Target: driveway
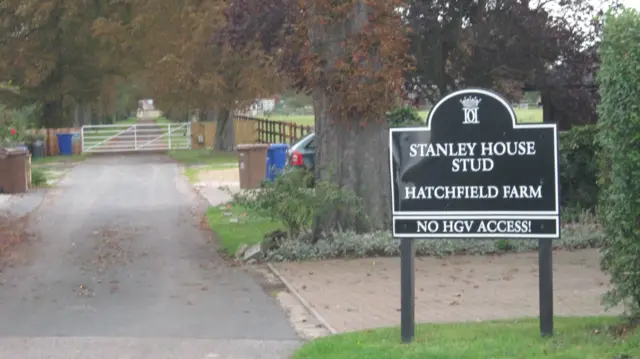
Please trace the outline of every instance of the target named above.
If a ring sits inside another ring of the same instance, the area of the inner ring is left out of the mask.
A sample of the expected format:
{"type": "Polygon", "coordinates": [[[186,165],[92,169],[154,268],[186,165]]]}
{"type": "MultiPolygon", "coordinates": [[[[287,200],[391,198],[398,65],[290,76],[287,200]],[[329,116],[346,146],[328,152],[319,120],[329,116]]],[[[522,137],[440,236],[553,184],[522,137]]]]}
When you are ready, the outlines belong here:
{"type": "MultiPolygon", "coordinates": [[[[510,319],[526,317],[535,317],[539,314],[538,287],[538,253],[512,253],[501,255],[460,255],[441,258],[429,257],[418,257],[415,262],[416,304],[416,321],[420,323],[443,323],[510,319]]],[[[341,260],[313,261],[297,263],[279,263],[274,265],[280,273],[305,300],[338,332],[345,332],[400,325],[400,260],[396,257],[341,260]]],[[[619,307],[606,311],[600,301],[602,295],[608,288],[609,278],[600,270],[598,250],[594,249],[572,251],[553,251],[554,308],[556,316],[614,315],[622,313],[619,307]]]]}
{"type": "Polygon", "coordinates": [[[18,248],[0,274],[0,358],[110,358],[287,358],[300,343],[277,302],[266,293],[250,274],[237,267],[231,267],[218,256],[208,234],[198,228],[201,215],[207,204],[200,199],[182,176],[177,165],[162,155],[96,156],[76,166],[46,197],[38,209],[31,215],[29,226],[33,236],[29,243],[18,248]]]}

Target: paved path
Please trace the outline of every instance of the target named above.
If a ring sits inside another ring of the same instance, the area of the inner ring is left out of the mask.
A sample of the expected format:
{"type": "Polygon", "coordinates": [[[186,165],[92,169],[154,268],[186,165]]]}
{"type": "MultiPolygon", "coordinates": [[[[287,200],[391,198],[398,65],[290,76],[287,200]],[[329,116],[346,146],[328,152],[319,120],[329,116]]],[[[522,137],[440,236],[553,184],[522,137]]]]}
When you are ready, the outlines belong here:
{"type": "Polygon", "coordinates": [[[0,358],[110,358],[287,358],[300,343],[276,302],[242,269],[229,267],[217,254],[206,233],[197,228],[205,203],[199,198],[180,174],[179,167],[163,156],[134,155],[125,157],[94,157],[75,167],[46,197],[36,212],[31,215],[30,228],[35,235],[31,243],[21,246],[12,257],[14,261],[0,273],[0,358]]]}
{"type": "MultiPolygon", "coordinates": [[[[456,256],[444,258],[420,257],[416,259],[416,321],[437,323],[534,317],[538,315],[538,269],[536,252],[495,256],[456,256]]],[[[343,332],[398,325],[400,321],[400,258],[370,258],[368,259],[313,261],[298,263],[281,263],[274,265],[294,288],[338,331],[343,332]]],[[[598,250],[591,249],[572,252],[554,251],[554,308],[556,316],[620,314],[619,308],[606,313],[600,302],[601,295],[607,290],[608,279],[599,269],[598,250]]]]}

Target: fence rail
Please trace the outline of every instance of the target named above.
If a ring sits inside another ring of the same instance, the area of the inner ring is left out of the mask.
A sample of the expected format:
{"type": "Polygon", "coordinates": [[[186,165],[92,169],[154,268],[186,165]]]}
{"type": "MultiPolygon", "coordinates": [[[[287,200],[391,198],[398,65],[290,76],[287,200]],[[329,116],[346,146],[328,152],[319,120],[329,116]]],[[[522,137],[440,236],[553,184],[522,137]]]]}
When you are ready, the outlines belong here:
{"type": "Polygon", "coordinates": [[[274,143],[282,143],[293,144],[314,131],[314,126],[306,126],[291,122],[277,121],[267,119],[238,115],[236,115],[234,119],[242,121],[251,121],[255,123],[257,127],[256,132],[257,137],[256,142],[269,144],[274,143]]]}

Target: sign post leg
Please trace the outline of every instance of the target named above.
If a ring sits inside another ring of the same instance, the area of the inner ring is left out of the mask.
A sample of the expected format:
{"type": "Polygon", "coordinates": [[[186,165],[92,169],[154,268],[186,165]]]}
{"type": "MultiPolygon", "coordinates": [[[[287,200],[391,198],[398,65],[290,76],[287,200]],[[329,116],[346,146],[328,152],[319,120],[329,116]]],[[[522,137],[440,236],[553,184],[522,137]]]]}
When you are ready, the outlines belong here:
{"type": "Polygon", "coordinates": [[[539,239],[539,306],[540,334],[544,337],[553,335],[553,283],[552,260],[552,239],[539,239]]]}
{"type": "Polygon", "coordinates": [[[413,239],[403,238],[400,245],[401,255],[401,315],[401,337],[403,343],[412,343],[415,333],[415,277],[414,262],[415,252],[413,239]]]}

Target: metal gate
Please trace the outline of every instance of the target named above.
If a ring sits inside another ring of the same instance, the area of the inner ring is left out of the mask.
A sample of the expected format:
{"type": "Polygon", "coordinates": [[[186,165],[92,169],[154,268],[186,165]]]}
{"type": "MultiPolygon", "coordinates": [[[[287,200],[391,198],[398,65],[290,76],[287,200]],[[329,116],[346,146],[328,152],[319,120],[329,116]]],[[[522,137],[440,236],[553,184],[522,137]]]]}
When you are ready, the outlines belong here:
{"type": "Polygon", "coordinates": [[[82,127],[81,135],[82,147],[82,151],[87,153],[114,152],[157,151],[161,151],[191,148],[191,131],[190,123],[146,123],[142,124],[87,125],[82,127]]]}

